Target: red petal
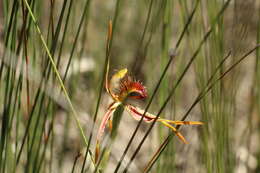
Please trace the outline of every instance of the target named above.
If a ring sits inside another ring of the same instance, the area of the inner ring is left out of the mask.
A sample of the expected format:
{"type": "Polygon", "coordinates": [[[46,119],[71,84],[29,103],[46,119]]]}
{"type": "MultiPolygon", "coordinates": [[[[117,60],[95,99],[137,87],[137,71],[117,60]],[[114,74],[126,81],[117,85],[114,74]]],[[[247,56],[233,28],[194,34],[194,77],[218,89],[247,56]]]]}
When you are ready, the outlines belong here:
{"type": "Polygon", "coordinates": [[[103,118],[98,131],[97,137],[97,141],[101,141],[100,140],[104,132],[106,125],[112,114],[115,110],[116,108],[120,103],[116,102],[113,102],[109,107],[103,118]]]}
{"type": "MultiPolygon", "coordinates": [[[[135,107],[133,106],[128,104],[128,105],[125,106],[126,109],[135,119],[140,120],[144,112],[145,111],[137,107],[135,107]]],[[[146,113],[144,116],[144,119],[143,120],[147,122],[152,122],[155,118],[156,116],[151,114],[147,112],[146,113]]]]}

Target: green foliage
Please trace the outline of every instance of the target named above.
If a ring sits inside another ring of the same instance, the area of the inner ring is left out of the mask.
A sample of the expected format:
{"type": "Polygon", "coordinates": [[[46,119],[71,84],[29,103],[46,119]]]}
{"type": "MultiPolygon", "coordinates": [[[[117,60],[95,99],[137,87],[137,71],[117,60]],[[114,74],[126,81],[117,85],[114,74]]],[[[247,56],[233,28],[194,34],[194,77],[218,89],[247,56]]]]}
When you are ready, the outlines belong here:
{"type": "Polygon", "coordinates": [[[259,2],[252,0],[245,2],[241,0],[212,1],[200,0],[191,1],[187,0],[104,1],[78,0],[47,1],[41,0],[2,0],[0,6],[0,149],[0,172],[69,172],[148,172],[235,172],[242,168],[250,172],[260,171],[259,129],[260,101],[259,93],[260,81],[259,59],[260,27],[259,2]],[[204,125],[200,127],[176,126],[189,142],[188,146],[180,142],[172,132],[154,122],[147,124],[142,120],[136,121],[125,112],[123,106],[119,106],[113,116],[113,127],[112,132],[106,129],[101,146],[99,161],[95,162],[96,132],[110,101],[104,91],[106,72],[110,58],[109,76],[117,69],[127,68],[134,77],[146,85],[149,95],[148,100],[133,103],[160,117],[175,120],[203,121],[204,125]],[[109,21],[111,19],[113,28],[110,39],[106,41],[109,21]]]}
{"type": "Polygon", "coordinates": [[[121,105],[119,105],[115,111],[113,115],[112,125],[111,136],[112,140],[114,140],[117,134],[118,129],[120,122],[122,118],[123,110],[124,112],[124,107],[121,105]]]}

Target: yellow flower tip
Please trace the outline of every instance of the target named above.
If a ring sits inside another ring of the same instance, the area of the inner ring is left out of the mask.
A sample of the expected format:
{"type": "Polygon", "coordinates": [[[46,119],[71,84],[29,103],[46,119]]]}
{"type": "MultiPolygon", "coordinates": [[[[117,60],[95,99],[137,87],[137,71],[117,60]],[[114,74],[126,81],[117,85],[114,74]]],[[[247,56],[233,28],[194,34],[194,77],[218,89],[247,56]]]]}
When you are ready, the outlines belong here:
{"type": "MultiPolygon", "coordinates": [[[[184,125],[202,125],[205,123],[198,121],[182,121],[184,125]]],[[[181,123],[178,124],[181,125],[181,123]]]]}
{"type": "Polygon", "coordinates": [[[176,135],[183,143],[188,144],[188,143],[184,137],[185,136],[181,136],[183,135],[174,127],[169,124],[165,121],[159,121],[162,123],[166,126],[170,128],[176,135]]]}
{"type": "Polygon", "coordinates": [[[112,132],[112,128],[113,128],[111,117],[109,120],[109,128],[110,132],[112,132]]]}
{"type": "Polygon", "coordinates": [[[176,131],[175,133],[178,138],[185,144],[189,144],[188,143],[184,137],[182,136],[180,132],[176,131]]]}
{"type": "Polygon", "coordinates": [[[95,163],[99,162],[98,161],[100,150],[100,146],[99,141],[97,141],[95,151],[95,163]]]}
{"type": "Polygon", "coordinates": [[[112,20],[109,20],[108,29],[108,36],[109,40],[111,40],[112,34],[112,20]]]}
{"type": "Polygon", "coordinates": [[[203,125],[205,123],[198,121],[192,121],[192,125],[203,125]]]}
{"type": "Polygon", "coordinates": [[[120,70],[116,73],[115,73],[113,77],[118,79],[122,79],[126,74],[128,72],[127,68],[125,68],[120,70]]]}
{"type": "Polygon", "coordinates": [[[189,144],[186,140],[182,142],[184,142],[184,144],[189,144]]]}
{"type": "Polygon", "coordinates": [[[107,87],[106,85],[108,93],[111,95],[114,101],[120,101],[119,96],[119,92],[121,84],[121,82],[127,75],[127,69],[126,68],[122,69],[118,71],[114,74],[109,82],[107,82],[107,87]]]}

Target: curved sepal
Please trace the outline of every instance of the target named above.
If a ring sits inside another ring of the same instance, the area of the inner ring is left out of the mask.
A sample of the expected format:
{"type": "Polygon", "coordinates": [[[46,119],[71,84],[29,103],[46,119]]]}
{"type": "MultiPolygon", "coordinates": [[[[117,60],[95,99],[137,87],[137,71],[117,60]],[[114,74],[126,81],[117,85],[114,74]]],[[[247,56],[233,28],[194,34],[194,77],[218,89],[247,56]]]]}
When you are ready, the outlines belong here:
{"type": "MultiPolygon", "coordinates": [[[[170,124],[181,125],[200,125],[204,124],[202,122],[194,121],[176,121],[165,119],[158,117],[159,118],[155,121],[161,122],[164,125],[170,128],[183,143],[188,143],[181,133],[173,126],[170,124]]],[[[125,108],[136,120],[140,120],[144,113],[144,110],[141,109],[137,107],[133,106],[129,104],[128,104],[124,106],[126,107],[125,108]]],[[[148,122],[152,122],[155,120],[156,116],[148,112],[146,112],[143,119],[144,121],[150,123],[148,122]]]]}

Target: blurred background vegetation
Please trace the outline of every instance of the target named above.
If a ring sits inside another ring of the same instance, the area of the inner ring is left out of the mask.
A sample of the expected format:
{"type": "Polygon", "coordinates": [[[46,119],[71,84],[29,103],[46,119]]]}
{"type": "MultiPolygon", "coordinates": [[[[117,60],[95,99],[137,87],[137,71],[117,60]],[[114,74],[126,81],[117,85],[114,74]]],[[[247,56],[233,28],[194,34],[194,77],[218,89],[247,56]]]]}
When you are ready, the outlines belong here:
{"type": "Polygon", "coordinates": [[[171,172],[247,173],[260,171],[260,89],[259,49],[254,49],[260,42],[260,1],[254,0],[143,0],[94,0],[0,0],[0,130],[0,172],[150,172],[166,173],[171,172]],[[193,126],[177,127],[190,143],[185,145],[175,137],[169,129],[156,124],[151,131],[147,131],[151,124],[141,123],[132,142],[130,139],[138,123],[127,113],[123,113],[116,139],[107,145],[99,162],[94,164],[93,158],[95,147],[96,130],[111,100],[104,91],[104,70],[106,66],[106,42],[108,21],[113,21],[113,36],[111,42],[110,56],[111,62],[110,75],[120,69],[127,68],[134,77],[142,82],[147,87],[149,98],[136,104],[144,109],[151,102],[149,111],[168,119],[201,121],[205,123],[202,127],[193,126]],[[146,133],[148,136],[144,143],[140,143],[146,133]],[[173,58],[169,56],[173,51],[177,55],[173,58]]]}

